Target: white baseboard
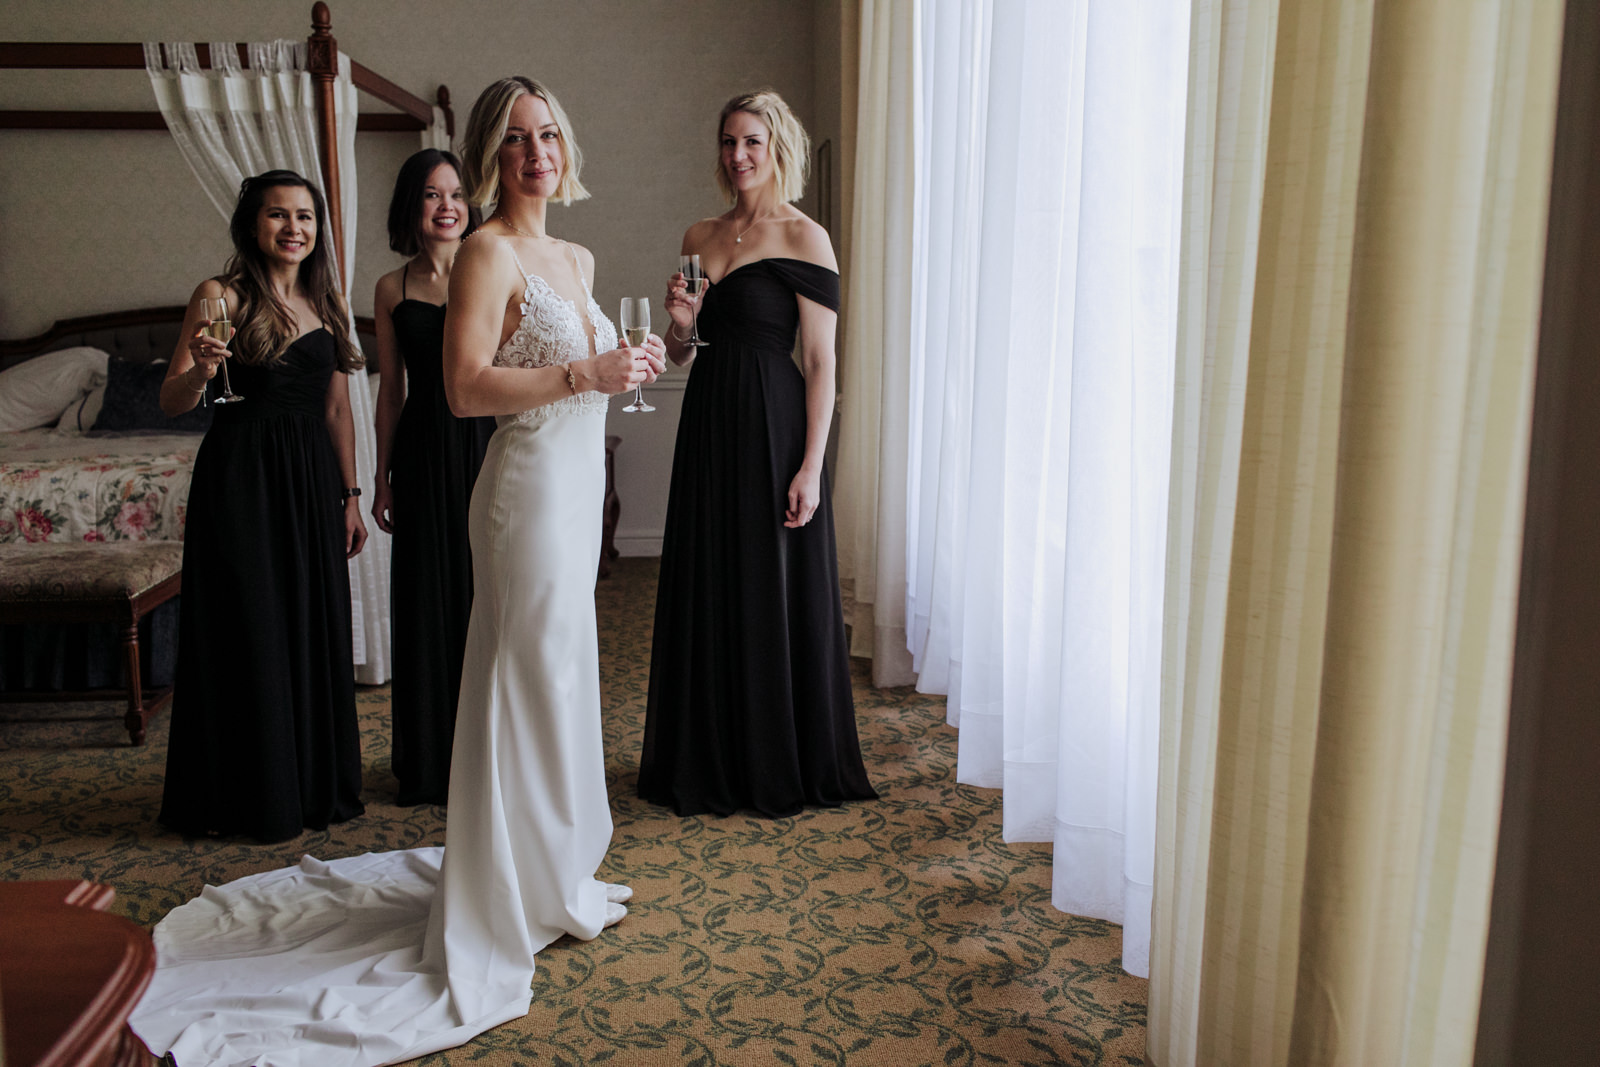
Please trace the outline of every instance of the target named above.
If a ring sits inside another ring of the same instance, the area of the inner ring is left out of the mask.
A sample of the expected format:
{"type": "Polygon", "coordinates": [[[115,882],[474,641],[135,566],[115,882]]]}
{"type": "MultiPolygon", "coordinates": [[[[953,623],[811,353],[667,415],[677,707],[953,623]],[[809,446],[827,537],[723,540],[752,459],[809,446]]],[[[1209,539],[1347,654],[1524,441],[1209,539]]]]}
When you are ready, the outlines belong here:
{"type": "Polygon", "coordinates": [[[632,535],[619,533],[614,538],[614,545],[623,557],[660,557],[663,538],[661,534],[649,535],[644,534],[632,535]]]}

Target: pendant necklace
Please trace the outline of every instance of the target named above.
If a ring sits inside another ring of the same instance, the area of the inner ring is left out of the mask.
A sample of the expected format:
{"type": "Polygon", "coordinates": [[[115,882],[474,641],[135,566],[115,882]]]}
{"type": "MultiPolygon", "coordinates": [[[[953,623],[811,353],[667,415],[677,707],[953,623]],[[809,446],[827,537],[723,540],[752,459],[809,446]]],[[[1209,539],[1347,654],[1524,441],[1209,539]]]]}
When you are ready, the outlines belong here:
{"type": "Polygon", "coordinates": [[[744,230],[737,232],[735,240],[736,244],[742,244],[742,237],[752,229],[756,225],[763,221],[767,221],[777,216],[775,212],[767,217],[759,217],[754,220],[744,230]]]}

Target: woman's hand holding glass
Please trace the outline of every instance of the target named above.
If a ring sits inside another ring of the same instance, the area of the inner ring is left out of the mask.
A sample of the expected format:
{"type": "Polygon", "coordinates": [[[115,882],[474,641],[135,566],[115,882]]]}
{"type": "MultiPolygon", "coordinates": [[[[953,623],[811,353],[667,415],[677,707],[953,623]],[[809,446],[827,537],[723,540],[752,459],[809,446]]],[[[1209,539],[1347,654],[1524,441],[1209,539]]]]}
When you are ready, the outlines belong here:
{"type": "Polygon", "coordinates": [[[208,382],[218,373],[218,369],[229,354],[226,343],[209,334],[214,324],[212,319],[202,318],[196,324],[194,335],[190,338],[187,348],[194,365],[185,372],[186,383],[197,392],[203,392],[208,382]]]}
{"type": "Polygon", "coordinates": [[[607,395],[615,395],[640,386],[652,383],[665,368],[666,349],[663,340],[657,335],[650,333],[640,347],[631,348],[620,342],[616,349],[600,354],[585,361],[588,365],[589,388],[607,395]]]}
{"type": "Polygon", "coordinates": [[[697,318],[699,308],[709,283],[700,266],[700,258],[698,254],[680,256],[680,270],[670,277],[665,306],[672,320],[674,338],[684,345],[699,347],[708,344],[698,337],[697,318]]]}
{"type": "Polygon", "coordinates": [[[224,360],[228,356],[227,346],[234,332],[225,298],[201,298],[201,319],[197,324],[197,337],[191,340],[190,351],[199,367],[204,359],[208,368],[204,373],[207,381],[214,375],[220,365],[223,377],[223,393],[214,400],[218,405],[243,400],[243,397],[232,392],[224,360]],[[211,351],[206,351],[198,342],[211,342],[211,351]]]}

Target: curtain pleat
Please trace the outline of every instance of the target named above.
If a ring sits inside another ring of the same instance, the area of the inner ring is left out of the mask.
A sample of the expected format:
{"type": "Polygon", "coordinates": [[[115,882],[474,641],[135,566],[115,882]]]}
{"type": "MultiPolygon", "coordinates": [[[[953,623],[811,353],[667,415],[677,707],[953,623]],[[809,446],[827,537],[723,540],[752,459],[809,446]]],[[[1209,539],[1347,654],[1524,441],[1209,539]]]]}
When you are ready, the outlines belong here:
{"type": "Polygon", "coordinates": [[[1463,1064],[1471,1062],[1498,811],[1561,4],[1406,2],[1387,4],[1201,1],[1194,6],[1178,339],[1149,1050],[1153,1064],[1463,1064]]]}

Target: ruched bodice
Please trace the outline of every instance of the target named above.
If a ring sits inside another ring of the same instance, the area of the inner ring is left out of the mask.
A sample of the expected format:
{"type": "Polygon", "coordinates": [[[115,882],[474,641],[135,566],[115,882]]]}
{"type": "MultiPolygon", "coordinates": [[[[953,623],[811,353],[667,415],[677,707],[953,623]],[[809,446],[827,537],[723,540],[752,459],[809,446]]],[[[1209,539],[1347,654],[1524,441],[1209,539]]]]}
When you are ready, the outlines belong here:
{"type": "MultiPolygon", "coordinates": [[[[280,359],[269,364],[250,364],[231,357],[227,365],[233,392],[245,398],[245,402],[217,406],[214,418],[215,425],[295,415],[323,418],[330,377],[337,368],[336,342],[327,328],[318,328],[295,339],[280,359]]],[[[220,373],[212,388],[213,396],[220,392],[220,373]]]]}
{"type": "Polygon", "coordinates": [[[792,349],[799,323],[799,308],[795,296],[803,296],[837,312],[839,304],[839,275],[824,267],[796,259],[770,258],[748,263],[730,272],[707,291],[698,320],[701,336],[709,341],[736,340],[741,346],[786,353],[792,349]]]}

